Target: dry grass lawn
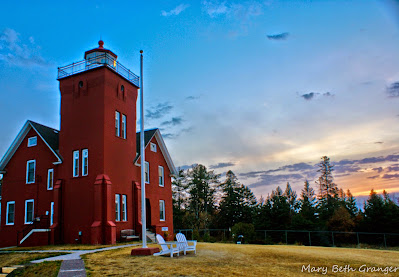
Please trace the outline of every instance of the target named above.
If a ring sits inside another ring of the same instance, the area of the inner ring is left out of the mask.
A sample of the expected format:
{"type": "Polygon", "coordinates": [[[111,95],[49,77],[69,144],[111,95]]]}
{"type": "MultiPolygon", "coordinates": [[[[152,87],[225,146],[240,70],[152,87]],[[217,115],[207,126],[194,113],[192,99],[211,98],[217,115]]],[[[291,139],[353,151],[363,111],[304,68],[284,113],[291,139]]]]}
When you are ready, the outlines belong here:
{"type": "Polygon", "coordinates": [[[0,267],[4,267],[8,266],[25,264],[33,260],[56,256],[60,255],[65,253],[12,253],[0,253],[0,267]]]}
{"type": "Polygon", "coordinates": [[[30,277],[36,276],[45,277],[56,277],[58,274],[61,265],[61,261],[55,261],[51,262],[45,262],[38,264],[33,264],[26,267],[22,269],[19,269],[15,270],[6,277],[9,277],[19,276],[30,277]]]}
{"type": "Polygon", "coordinates": [[[393,251],[362,249],[335,248],[279,245],[242,245],[215,243],[199,243],[197,247],[197,256],[192,253],[185,256],[171,258],[167,256],[159,257],[152,256],[138,257],[129,255],[132,248],[121,249],[89,254],[84,257],[87,273],[91,276],[303,276],[307,275],[338,276],[399,276],[399,268],[396,273],[385,274],[381,272],[377,273],[370,273],[359,272],[359,267],[365,264],[369,267],[374,266],[384,268],[388,266],[399,267],[399,251],[393,251]],[[327,274],[315,273],[301,272],[302,265],[313,267],[327,267],[327,274]],[[332,265],[338,265],[343,267],[348,264],[357,271],[349,273],[332,273],[332,265]]]}
{"type": "Polygon", "coordinates": [[[50,245],[31,247],[16,247],[4,249],[4,251],[17,251],[38,250],[90,250],[104,248],[118,245],[133,244],[140,243],[136,241],[134,242],[129,242],[119,243],[112,245],[94,245],[74,244],[54,245],[50,245]]]}

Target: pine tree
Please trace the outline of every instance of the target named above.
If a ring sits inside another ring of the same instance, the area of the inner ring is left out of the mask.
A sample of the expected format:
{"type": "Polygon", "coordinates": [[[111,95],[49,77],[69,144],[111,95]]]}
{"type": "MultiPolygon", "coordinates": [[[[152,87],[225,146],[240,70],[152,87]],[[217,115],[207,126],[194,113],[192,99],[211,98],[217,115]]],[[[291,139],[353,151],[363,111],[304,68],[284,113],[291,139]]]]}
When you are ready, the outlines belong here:
{"type": "Polygon", "coordinates": [[[290,226],[291,216],[290,211],[291,213],[290,205],[287,200],[287,198],[284,194],[280,187],[278,186],[272,193],[270,199],[271,208],[270,210],[271,220],[272,218],[271,225],[272,229],[280,230],[284,230],[288,228],[290,226]]]}
{"type": "Polygon", "coordinates": [[[286,187],[284,194],[284,195],[287,199],[288,204],[289,203],[291,211],[294,212],[296,211],[297,207],[297,195],[295,191],[293,191],[291,186],[288,181],[286,187]]]}
{"type": "Polygon", "coordinates": [[[336,184],[333,181],[333,177],[332,173],[334,169],[333,168],[334,166],[330,164],[330,159],[326,156],[322,156],[322,160],[319,164],[319,168],[318,172],[320,172],[320,176],[316,182],[319,187],[318,202],[318,207],[319,213],[321,220],[325,221],[329,219],[333,215],[335,211],[339,206],[339,191],[336,184]]]}
{"type": "Polygon", "coordinates": [[[222,183],[220,185],[222,192],[222,198],[219,207],[218,220],[220,228],[230,228],[239,222],[250,223],[252,222],[252,215],[257,204],[255,196],[249,188],[239,183],[234,173],[230,169],[226,174],[226,180],[222,183]]]}
{"type": "Polygon", "coordinates": [[[304,182],[304,186],[301,192],[299,203],[299,212],[293,217],[292,222],[292,228],[299,230],[310,230],[314,229],[315,224],[317,220],[316,215],[316,211],[315,204],[316,200],[314,191],[307,180],[304,182]]]}
{"type": "Polygon", "coordinates": [[[219,175],[215,174],[214,171],[208,171],[204,165],[199,164],[195,166],[190,170],[188,170],[187,177],[188,175],[187,191],[189,195],[188,200],[188,207],[191,213],[193,213],[194,217],[197,221],[196,223],[196,227],[203,226],[204,228],[208,228],[210,224],[210,215],[214,214],[215,206],[215,194],[216,190],[215,186],[219,183],[218,179],[219,175]]]}
{"type": "Polygon", "coordinates": [[[352,194],[348,188],[346,195],[346,198],[345,205],[348,211],[352,218],[355,218],[358,214],[359,210],[357,206],[356,199],[352,194]]]}
{"type": "Polygon", "coordinates": [[[186,188],[187,184],[187,177],[183,169],[179,169],[177,177],[173,177],[172,186],[173,213],[173,217],[174,227],[177,229],[183,229],[184,227],[183,220],[185,212],[187,197],[186,188]]]}

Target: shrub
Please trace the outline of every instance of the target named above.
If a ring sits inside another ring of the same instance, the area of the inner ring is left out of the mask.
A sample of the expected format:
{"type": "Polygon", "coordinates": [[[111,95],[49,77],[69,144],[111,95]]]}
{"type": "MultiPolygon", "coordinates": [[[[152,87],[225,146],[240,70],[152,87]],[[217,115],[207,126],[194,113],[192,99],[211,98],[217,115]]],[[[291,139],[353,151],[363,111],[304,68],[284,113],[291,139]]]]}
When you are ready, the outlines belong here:
{"type": "Polygon", "coordinates": [[[199,241],[200,239],[200,235],[198,229],[194,229],[193,232],[193,240],[195,240],[199,241]]]}
{"type": "Polygon", "coordinates": [[[242,222],[235,224],[232,228],[232,232],[234,241],[237,242],[239,234],[240,236],[241,234],[244,238],[244,242],[248,242],[253,240],[255,237],[255,229],[253,224],[247,223],[243,223],[242,222]]]}

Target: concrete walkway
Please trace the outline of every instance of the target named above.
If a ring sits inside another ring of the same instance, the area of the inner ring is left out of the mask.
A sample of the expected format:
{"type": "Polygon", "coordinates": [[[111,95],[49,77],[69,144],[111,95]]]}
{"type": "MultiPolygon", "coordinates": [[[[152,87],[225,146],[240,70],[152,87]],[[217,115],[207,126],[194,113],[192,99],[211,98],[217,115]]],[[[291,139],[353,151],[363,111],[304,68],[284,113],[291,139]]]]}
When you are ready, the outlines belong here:
{"type": "Polygon", "coordinates": [[[0,251],[0,253],[8,253],[13,252],[20,253],[24,252],[33,253],[68,253],[68,254],[52,257],[31,261],[33,263],[40,263],[46,261],[62,261],[58,277],[81,276],[86,276],[84,261],[81,259],[81,255],[89,254],[104,251],[135,246],[138,246],[142,244],[137,243],[135,244],[128,244],[102,248],[89,250],[37,250],[15,251],[0,251]]]}

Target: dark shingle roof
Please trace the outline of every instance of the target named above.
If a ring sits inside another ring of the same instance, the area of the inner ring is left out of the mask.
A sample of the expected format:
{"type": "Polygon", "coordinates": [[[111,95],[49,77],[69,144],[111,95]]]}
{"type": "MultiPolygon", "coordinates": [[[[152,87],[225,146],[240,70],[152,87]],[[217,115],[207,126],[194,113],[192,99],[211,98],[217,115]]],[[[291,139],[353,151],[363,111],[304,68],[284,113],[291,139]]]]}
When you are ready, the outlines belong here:
{"type": "MultiPolygon", "coordinates": [[[[155,134],[158,129],[159,128],[154,128],[156,129],[145,130],[144,133],[144,143],[145,147],[146,147],[152,138],[155,134]]],[[[139,157],[141,152],[140,145],[140,132],[137,132],[136,135],[136,152],[137,154],[135,160],[136,162],[139,157]]]]}
{"type": "Polygon", "coordinates": [[[40,134],[47,143],[52,149],[54,152],[58,153],[59,145],[59,131],[55,129],[51,128],[29,120],[29,121],[36,131],[40,133],[40,134]]]}

